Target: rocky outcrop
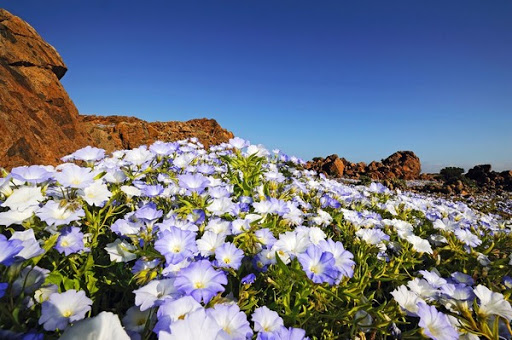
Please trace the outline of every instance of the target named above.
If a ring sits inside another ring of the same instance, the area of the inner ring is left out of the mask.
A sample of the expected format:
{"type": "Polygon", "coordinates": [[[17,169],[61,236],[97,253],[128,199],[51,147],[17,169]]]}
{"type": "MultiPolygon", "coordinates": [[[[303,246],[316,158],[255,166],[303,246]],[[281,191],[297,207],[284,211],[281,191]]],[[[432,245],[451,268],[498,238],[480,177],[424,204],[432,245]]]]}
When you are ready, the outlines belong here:
{"type": "Polygon", "coordinates": [[[505,171],[501,172],[491,171],[491,164],[485,164],[483,165],[477,165],[469,170],[465,176],[470,179],[474,181],[478,186],[487,188],[492,189],[500,189],[510,191],[512,191],[512,170],[505,171]]]}
{"type": "Polygon", "coordinates": [[[307,166],[309,170],[314,170],[320,173],[328,174],[330,176],[340,178],[338,177],[343,177],[345,168],[345,164],[343,160],[338,157],[340,156],[334,154],[324,158],[314,158],[312,162],[309,162],[307,166]]]}
{"type": "Polygon", "coordinates": [[[33,163],[56,163],[61,155],[68,153],[87,143],[87,138],[79,128],[78,112],[59,81],[67,69],[61,58],[54,48],[45,42],[28,23],[0,8],[0,165],[7,168],[33,163]]]}
{"type": "Polygon", "coordinates": [[[67,69],[61,57],[53,47],[44,41],[41,37],[28,23],[0,8],[0,166],[9,169],[16,166],[32,164],[56,164],[60,162],[60,158],[86,145],[91,145],[111,151],[124,148],[133,148],[143,144],[149,144],[157,140],[170,141],[196,136],[206,146],[228,141],[234,134],[222,128],[215,120],[199,119],[183,122],[159,122],[151,123],[132,117],[121,117],[81,116],[60,82],[67,69]]]}
{"type": "Polygon", "coordinates": [[[380,162],[374,161],[367,165],[363,162],[357,163],[348,162],[345,158],[340,158],[336,155],[332,155],[325,158],[315,158],[311,161],[307,163],[306,168],[314,170],[332,177],[338,178],[342,177],[346,178],[357,179],[364,175],[376,180],[397,179],[411,180],[420,178],[421,166],[420,159],[411,151],[398,151],[380,162]]]}
{"type": "Polygon", "coordinates": [[[207,147],[225,142],[234,137],[233,134],[220,126],[214,119],[196,119],[184,122],[171,121],[169,122],[148,122],[134,117],[116,116],[81,115],[80,117],[83,127],[91,138],[93,139],[92,144],[102,148],[109,152],[121,149],[128,149],[144,145],[148,145],[158,140],[167,141],[174,141],[186,138],[197,137],[201,143],[207,147]]]}

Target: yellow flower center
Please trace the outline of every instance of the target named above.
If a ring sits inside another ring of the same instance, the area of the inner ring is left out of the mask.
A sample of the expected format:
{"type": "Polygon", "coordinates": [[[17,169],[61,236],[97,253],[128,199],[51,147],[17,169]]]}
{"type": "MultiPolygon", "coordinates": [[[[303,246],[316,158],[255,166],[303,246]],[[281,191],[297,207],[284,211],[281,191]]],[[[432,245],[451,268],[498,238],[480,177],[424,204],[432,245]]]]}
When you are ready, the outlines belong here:
{"type": "Polygon", "coordinates": [[[231,261],[231,259],[229,258],[225,258],[223,259],[224,263],[229,264],[231,261]]]}
{"type": "Polygon", "coordinates": [[[196,282],[195,281],[194,286],[197,289],[201,289],[205,287],[204,283],[200,282],[196,282]]]}
{"type": "Polygon", "coordinates": [[[67,310],[63,312],[62,315],[67,318],[71,316],[73,314],[71,310],[67,310]]]}
{"type": "Polygon", "coordinates": [[[319,268],[316,266],[311,266],[310,269],[311,272],[315,274],[317,274],[319,272],[319,268]]]}
{"type": "Polygon", "coordinates": [[[67,247],[69,246],[69,242],[66,240],[62,240],[61,242],[61,246],[63,247],[67,247]]]}
{"type": "Polygon", "coordinates": [[[181,252],[181,247],[177,246],[176,246],[171,250],[175,253],[177,253],[181,252]]]}

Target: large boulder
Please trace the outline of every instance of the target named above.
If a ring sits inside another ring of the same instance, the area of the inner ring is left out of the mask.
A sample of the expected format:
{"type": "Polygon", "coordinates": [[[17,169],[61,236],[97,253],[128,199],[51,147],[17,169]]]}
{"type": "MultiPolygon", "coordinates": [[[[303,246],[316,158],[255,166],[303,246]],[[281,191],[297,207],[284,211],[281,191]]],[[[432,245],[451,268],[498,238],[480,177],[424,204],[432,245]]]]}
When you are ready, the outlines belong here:
{"type": "Polygon", "coordinates": [[[409,180],[415,179],[419,178],[421,171],[421,163],[419,158],[411,151],[399,151],[394,153],[387,158],[382,161],[382,164],[390,170],[390,172],[394,173],[395,177],[400,179],[409,180]]]}
{"type": "Polygon", "coordinates": [[[306,168],[308,169],[317,171],[318,173],[322,173],[329,176],[337,178],[343,177],[345,167],[344,160],[340,159],[338,155],[334,154],[324,158],[319,157],[314,159],[306,164],[306,168]]]}
{"type": "Polygon", "coordinates": [[[7,168],[34,163],[55,164],[60,157],[86,144],[88,139],[79,129],[78,111],[59,81],[68,69],[55,49],[43,40],[32,27],[21,19],[0,8],[0,165],[7,168]]]}

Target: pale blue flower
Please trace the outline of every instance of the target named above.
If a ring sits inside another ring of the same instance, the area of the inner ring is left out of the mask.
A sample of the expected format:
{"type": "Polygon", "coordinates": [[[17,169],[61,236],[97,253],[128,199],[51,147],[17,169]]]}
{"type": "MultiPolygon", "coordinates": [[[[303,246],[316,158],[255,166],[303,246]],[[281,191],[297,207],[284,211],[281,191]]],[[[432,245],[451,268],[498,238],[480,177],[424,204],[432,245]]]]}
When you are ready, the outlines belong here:
{"type": "Polygon", "coordinates": [[[165,339],[174,340],[214,340],[218,339],[219,332],[221,331],[221,328],[213,318],[206,313],[204,309],[199,309],[191,313],[190,313],[188,317],[182,320],[179,320],[171,324],[171,334],[165,339]]]}
{"type": "Polygon", "coordinates": [[[17,256],[26,260],[40,255],[44,253],[44,249],[42,249],[38,241],[36,240],[33,229],[28,229],[24,231],[18,231],[14,232],[10,239],[11,240],[20,240],[22,243],[23,249],[19,252],[17,256]]]}
{"type": "Polygon", "coordinates": [[[94,182],[95,175],[90,168],[85,168],[72,164],[67,163],[58,167],[62,171],[54,173],[54,177],[63,187],[77,188],[81,189],[85,188],[94,182]]]}
{"type": "Polygon", "coordinates": [[[44,182],[48,180],[52,176],[52,172],[48,171],[46,167],[38,165],[34,165],[30,166],[26,166],[16,167],[11,170],[11,174],[13,178],[23,182],[33,183],[36,184],[44,182]]]}
{"type": "Polygon", "coordinates": [[[238,339],[242,340],[251,338],[253,333],[245,313],[240,311],[240,309],[237,304],[228,305],[222,304],[217,304],[212,308],[206,310],[207,315],[213,318],[220,327],[222,328],[220,337],[223,339],[238,339]]]}
{"type": "Polygon", "coordinates": [[[92,300],[87,297],[84,291],[69,290],[61,294],[57,293],[51,294],[49,299],[42,304],[41,316],[39,319],[39,324],[42,324],[45,330],[49,331],[60,330],[64,330],[68,325],[70,323],[83,319],[88,311],[91,310],[92,300]]]}
{"type": "Polygon", "coordinates": [[[306,252],[298,255],[298,259],[301,264],[303,269],[308,277],[315,283],[327,283],[334,285],[339,275],[339,271],[336,267],[334,258],[332,253],[323,250],[315,245],[312,245],[307,248],[306,252]]]}
{"type": "Polygon", "coordinates": [[[283,326],[283,319],[276,312],[271,310],[267,306],[263,306],[255,309],[252,315],[252,320],[254,324],[254,330],[257,332],[273,332],[279,329],[283,326]]]}
{"type": "Polygon", "coordinates": [[[50,200],[42,207],[36,211],[36,215],[50,226],[54,226],[67,225],[73,222],[79,220],[86,215],[82,208],[74,209],[67,205],[62,204],[56,201],[50,200]]]}
{"type": "Polygon", "coordinates": [[[193,297],[189,296],[184,296],[174,300],[167,300],[158,308],[157,315],[158,321],[155,326],[153,330],[157,335],[160,331],[170,332],[170,327],[173,322],[187,318],[189,314],[199,309],[204,308],[193,297]]]}
{"type": "Polygon", "coordinates": [[[158,239],[155,243],[154,248],[164,256],[168,264],[176,264],[187,258],[194,256],[198,251],[196,244],[196,233],[191,231],[181,229],[174,227],[169,227],[171,228],[160,233],[159,234],[158,239]]]}
{"type": "Polygon", "coordinates": [[[155,280],[151,281],[144,286],[134,291],[135,297],[135,305],[139,306],[141,311],[144,311],[152,307],[156,306],[160,306],[164,301],[169,300],[173,300],[181,295],[177,290],[177,286],[175,286],[175,281],[172,277],[171,279],[155,280]]]}
{"type": "Polygon", "coordinates": [[[192,192],[202,193],[209,184],[210,182],[208,178],[200,174],[187,174],[178,176],[179,186],[187,189],[192,192]]]}
{"type": "Polygon", "coordinates": [[[70,155],[67,156],[63,158],[64,161],[75,160],[79,160],[87,162],[91,162],[98,161],[104,158],[105,156],[105,150],[99,148],[88,146],[85,147],[76,151],[70,155]]]}
{"type": "Polygon", "coordinates": [[[333,255],[335,262],[335,267],[339,270],[341,275],[336,282],[337,284],[344,277],[350,278],[353,276],[355,263],[353,260],[353,254],[346,250],[344,248],[342,243],[337,241],[336,242],[331,239],[321,240],[317,245],[324,251],[328,251],[333,255]]]}
{"type": "Polygon", "coordinates": [[[236,270],[240,267],[242,260],[244,256],[244,252],[231,243],[230,242],[226,242],[215,250],[216,265],[221,267],[225,267],[232,268],[236,270]]]}
{"type": "Polygon", "coordinates": [[[225,273],[214,269],[209,261],[204,260],[193,263],[188,267],[179,272],[176,278],[175,285],[178,291],[191,296],[199,302],[207,303],[216,295],[225,290],[224,285],[227,285],[227,278],[225,273]]]}
{"type": "Polygon", "coordinates": [[[84,248],[84,241],[83,243],[84,234],[80,230],[80,228],[74,227],[67,227],[60,230],[60,235],[57,241],[55,248],[59,253],[64,253],[67,257],[71,254],[81,252],[84,248]]]}
{"type": "Polygon", "coordinates": [[[417,313],[420,318],[419,325],[422,328],[425,335],[435,340],[455,340],[459,339],[459,334],[457,330],[453,327],[446,315],[438,311],[434,306],[430,306],[424,303],[420,302],[418,304],[418,311],[417,313]]]}

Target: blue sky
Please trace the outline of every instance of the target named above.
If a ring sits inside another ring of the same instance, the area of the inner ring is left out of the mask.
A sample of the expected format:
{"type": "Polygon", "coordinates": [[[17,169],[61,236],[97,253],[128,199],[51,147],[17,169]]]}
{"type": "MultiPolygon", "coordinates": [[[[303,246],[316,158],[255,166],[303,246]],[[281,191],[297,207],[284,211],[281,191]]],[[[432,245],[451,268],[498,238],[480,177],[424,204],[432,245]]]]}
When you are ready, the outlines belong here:
{"type": "Polygon", "coordinates": [[[133,115],[149,121],[185,120],[202,117],[213,118],[240,137],[307,159],[336,153],[352,161],[379,160],[398,150],[412,150],[421,158],[425,172],[438,170],[443,166],[463,166],[467,169],[474,164],[490,163],[498,170],[512,168],[512,4],[509,0],[480,1],[468,0],[438,1],[299,1],[260,0],[256,1],[72,1],[6,0],[2,6],[30,23],[63,57],[69,68],[62,82],[81,113],[133,115]]]}

